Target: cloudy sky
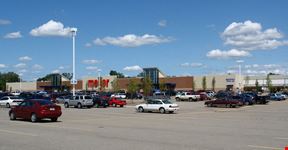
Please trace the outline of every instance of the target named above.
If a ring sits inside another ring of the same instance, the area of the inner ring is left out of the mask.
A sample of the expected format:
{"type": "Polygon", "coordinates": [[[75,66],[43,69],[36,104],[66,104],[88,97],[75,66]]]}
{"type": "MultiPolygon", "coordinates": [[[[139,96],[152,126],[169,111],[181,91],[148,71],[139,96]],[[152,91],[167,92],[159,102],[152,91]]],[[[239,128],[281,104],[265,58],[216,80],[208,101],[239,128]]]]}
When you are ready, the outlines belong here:
{"type": "Polygon", "coordinates": [[[1,54],[0,65],[0,72],[13,71],[23,76],[23,80],[33,80],[50,73],[72,72],[72,47],[71,28],[77,28],[76,45],[76,78],[100,74],[107,75],[110,70],[115,70],[129,76],[137,75],[144,67],[157,67],[168,75],[175,76],[237,73],[238,65],[241,64],[243,73],[249,75],[263,75],[270,72],[282,74],[288,74],[288,22],[287,18],[288,10],[288,2],[284,0],[272,1],[252,0],[233,1],[227,0],[201,0],[197,1],[185,0],[176,1],[158,0],[147,0],[143,1],[131,0],[111,1],[113,0],[59,1],[53,0],[45,2],[34,0],[21,1],[11,0],[2,0],[0,8],[0,50],[1,54]]]}

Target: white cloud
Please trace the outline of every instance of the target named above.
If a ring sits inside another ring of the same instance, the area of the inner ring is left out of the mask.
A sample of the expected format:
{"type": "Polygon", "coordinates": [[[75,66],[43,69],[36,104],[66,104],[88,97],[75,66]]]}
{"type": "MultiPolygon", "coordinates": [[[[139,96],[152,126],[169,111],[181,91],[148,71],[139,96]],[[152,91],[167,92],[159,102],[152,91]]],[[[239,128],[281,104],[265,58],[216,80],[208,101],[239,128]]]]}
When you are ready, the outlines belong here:
{"type": "Polygon", "coordinates": [[[128,66],[122,69],[125,71],[142,71],[143,70],[140,66],[136,65],[134,66],[128,66]]]}
{"type": "Polygon", "coordinates": [[[250,56],[249,52],[235,49],[232,49],[228,51],[222,51],[218,49],[214,49],[216,50],[212,50],[207,53],[206,56],[210,58],[215,58],[219,59],[228,58],[232,58],[245,57],[250,56]]]}
{"type": "Polygon", "coordinates": [[[50,73],[58,74],[56,73],[60,73],[60,70],[56,69],[57,70],[54,70],[50,73]]]}
{"type": "Polygon", "coordinates": [[[98,67],[94,66],[88,66],[87,65],[86,70],[90,70],[97,71],[98,69],[98,67]]]}
{"type": "Polygon", "coordinates": [[[20,63],[13,66],[16,68],[25,68],[27,65],[24,63],[20,63]]]}
{"type": "Polygon", "coordinates": [[[204,64],[200,63],[189,63],[187,62],[182,64],[179,66],[186,67],[194,67],[192,68],[204,67],[204,64]]]}
{"type": "Polygon", "coordinates": [[[165,20],[161,20],[158,22],[158,26],[162,27],[166,27],[167,25],[167,21],[165,20]]]}
{"type": "Polygon", "coordinates": [[[31,57],[27,56],[22,56],[24,57],[19,57],[19,60],[22,61],[31,61],[33,59],[31,57]]]}
{"type": "Polygon", "coordinates": [[[35,64],[31,67],[36,70],[40,70],[43,69],[43,66],[42,66],[38,64],[35,64]]]}
{"type": "Polygon", "coordinates": [[[238,22],[234,22],[232,23],[223,31],[222,36],[224,40],[224,44],[227,45],[243,50],[257,50],[274,49],[280,46],[287,45],[288,45],[288,41],[280,41],[279,39],[283,39],[283,35],[276,29],[278,28],[270,28],[263,31],[262,29],[262,25],[259,23],[248,20],[248,21],[236,23],[238,22]]]}
{"type": "Polygon", "coordinates": [[[244,60],[237,60],[236,63],[244,63],[244,60]]]}
{"type": "Polygon", "coordinates": [[[22,69],[17,72],[24,74],[23,73],[29,72],[25,69],[22,69]]]}
{"type": "Polygon", "coordinates": [[[59,65],[58,69],[62,70],[66,68],[64,66],[60,66],[59,65]]]}
{"type": "Polygon", "coordinates": [[[23,37],[22,36],[20,31],[15,32],[9,33],[4,36],[4,38],[9,39],[15,39],[23,37]]]}
{"type": "Polygon", "coordinates": [[[92,47],[92,44],[91,43],[87,43],[86,42],[85,47],[92,47]]]}
{"type": "Polygon", "coordinates": [[[11,21],[2,19],[0,19],[0,25],[6,25],[11,24],[11,21]]]}
{"type": "Polygon", "coordinates": [[[8,67],[4,64],[0,64],[0,70],[1,68],[5,68],[8,67]]]}
{"type": "Polygon", "coordinates": [[[265,64],[264,67],[267,68],[271,68],[282,67],[280,65],[274,64],[265,64]]]}
{"type": "Polygon", "coordinates": [[[90,60],[83,60],[82,62],[85,64],[96,64],[100,62],[99,60],[92,59],[90,60]]]}
{"type": "Polygon", "coordinates": [[[142,36],[138,36],[134,34],[128,34],[121,37],[106,37],[102,39],[98,38],[95,41],[94,39],[94,44],[102,46],[109,45],[111,45],[123,47],[136,47],[144,45],[158,44],[162,43],[169,42],[173,39],[170,38],[153,35],[146,34],[142,36]]]}
{"type": "Polygon", "coordinates": [[[67,37],[71,35],[71,27],[68,27],[64,28],[64,26],[61,22],[53,21],[55,20],[51,20],[46,23],[38,27],[31,30],[30,33],[33,36],[58,36],[67,37]]]}

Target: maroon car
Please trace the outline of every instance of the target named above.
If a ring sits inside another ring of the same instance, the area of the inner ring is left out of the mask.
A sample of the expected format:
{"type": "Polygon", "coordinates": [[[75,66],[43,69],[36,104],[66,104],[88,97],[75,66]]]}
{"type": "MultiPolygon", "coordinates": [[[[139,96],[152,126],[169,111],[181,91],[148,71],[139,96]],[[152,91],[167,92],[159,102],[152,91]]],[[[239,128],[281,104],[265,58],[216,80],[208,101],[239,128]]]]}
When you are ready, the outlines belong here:
{"type": "Polygon", "coordinates": [[[124,100],[120,100],[114,97],[112,97],[108,102],[110,106],[113,105],[111,106],[116,107],[118,104],[120,107],[124,107],[122,106],[126,105],[126,101],[124,100]]]}
{"type": "Polygon", "coordinates": [[[222,107],[220,106],[225,107],[235,107],[242,106],[243,104],[242,102],[238,100],[234,100],[229,98],[220,98],[222,99],[218,99],[210,101],[205,101],[207,102],[203,103],[209,107],[219,106],[222,107]]]}
{"type": "Polygon", "coordinates": [[[62,113],[61,111],[61,107],[55,104],[48,100],[40,99],[29,99],[31,100],[26,100],[21,103],[17,106],[12,108],[11,109],[9,112],[10,120],[16,120],[17,118],[28,119],[32,121],[30,122],[35,122],[41,119],[48,118],[52,120],[50,121],[56,122],[58,118],[59,117],[60,117],[62,113]]]}

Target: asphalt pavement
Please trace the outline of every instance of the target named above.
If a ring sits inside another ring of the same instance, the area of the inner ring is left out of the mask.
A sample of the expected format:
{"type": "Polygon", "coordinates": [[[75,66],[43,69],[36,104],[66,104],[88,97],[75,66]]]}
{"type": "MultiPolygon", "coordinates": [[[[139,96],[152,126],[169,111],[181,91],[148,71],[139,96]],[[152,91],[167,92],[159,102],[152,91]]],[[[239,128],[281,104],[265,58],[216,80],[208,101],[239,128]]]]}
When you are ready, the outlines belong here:
{"type": "Polygon", "coordinates": [[[9,108],[0,108],[0,150],[87,150],[171,150],[270,150],[283,150],[288,144],[288,100],[279,102],[272,102],[267,105],[261,105],[247,106],[239,108],[209,108],[204,106],[203,102],[177,102],[180,106],[180,111],[174,114],[146,113],[140,113],[136,112],[132,104],[123,108],[94,108],[88,109],[66,108],[62,107],[63,115],[60,117],[58,122],[50,122],[50,120],[46,120],[36,123],[20,120],[10,121],[8,115],[9,108]]]}

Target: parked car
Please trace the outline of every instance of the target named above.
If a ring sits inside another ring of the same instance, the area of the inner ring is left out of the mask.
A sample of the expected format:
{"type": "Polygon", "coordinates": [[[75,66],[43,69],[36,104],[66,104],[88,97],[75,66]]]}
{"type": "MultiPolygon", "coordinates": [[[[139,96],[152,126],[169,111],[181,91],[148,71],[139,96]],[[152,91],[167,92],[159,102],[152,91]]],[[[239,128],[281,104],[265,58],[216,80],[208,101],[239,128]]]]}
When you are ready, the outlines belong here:
{"type": "Polygon", "coordinates": [[[90,108],[93,106],[93,100],[91,96],[87,95],[77,95],[75,96],[71,96],[70,99],[64,102],[64,107],[67,108],[71,106],[73,106],[79,108],[85,107],[90,108]]]}
{"type": "Polygon", "coordinates": [[[61,107],[55,104],[50,101],[42,99],[33,99],[29,100],[25,100],[17,106],[10,109],[9,114],[10,120],[15,120],[18,118],[26,119],[30,119],[32,121],[30,122],[35,122],[41,119],[48,118],[52,119],[51,120],[51,121],[56,122],[59,117],[60,117],[62,113],[61,111],[61,107]]]}
{"type": "Polygon", "coordinates": [[[64,104],[66,100],[67,102],[69,100],[71,96],[61,96],[56,98],[56,103],[59,103],[64,104]]]}
{"type": "Polygon", "coordinates": [[[115,107],[117,107],[119,105],[120,107],[124,107],[122,106],[126,105],[126,101],[125,100],[121,100],[114,97],[112,98],[108,101],[108,103],[109,105],[115,107]]]}
{"type": "Polygon", "coordinates": [[[200,95],[199,94],[195,94],[190,92],[184,92],[180,93],[177,93],[175,97],[176,101],[196,101],[200,99],[200,95]]]}
{"type": "Polygon", "coordinates": [[[215,100],[207,101],[203,104],[207,105],[207,107],[216,107],[214,106],[219,107],[217,106],[224,107],[238,107],[243,105],[243,103],[242,102],[238,100],[234,100],[230,98],[226,97],[226,98],[217,99],[215,100]]]}
{"type": "Polygon", "coordinates": [[[108,101],[109,97],[103,96],[94,96],[93,99],[93,106],[99,108],[97,107],[101,107],[105,108],[109,106],[108,101]]]}
{"type": "Polygon", "coordinates": [[[284,96],[281,95],[283,94],[271,93],[268,95],[270,96],[270,100],[279,100],[277,101],[285,100],[284,96]]]}
{"type": "Polygon", "coordinates": [[[19,91],[14,91],[10,93],[15,96],[19,96],[21,92],[19,91]]]}
{"type": "Polygon", "coordinates": [[[244,94],[252,96],[252,97],[255,102],[255,104],[267,104],[269,102],[268,98],[269,100],[269,96],[259,96],[257,93],[253,92],[244,92],[246,93],[242,93],[244,94]]]}
{"type": "Polygon", "coordinates": [[[122,99],[126,99],[126,94],[124,93],[114,93],[116,94],[112,94],[111,97],[112,98],[113,97],[122,99]]]}
{"type": "Polygon", "coordinates": [[[174,103],[169,99],[164,99],[166,100],[160,99],[155,99],[151,100],[147,100],[147,102],[143,104],[136,105],[135,108],[138,112],[151,111],[151,112],[154,111],[158,112],[163,113],[167,112],[172,113],[179,110],[179,108],[178,104],[174,103]]]}
{"type": "Polygon", "coordinates": [[[243,104],[247,105],[251,105],[255,104],[255,100],[254,99],[251,95],[245,94],[239,94],[241,95],[237,95],[241,98],[239,100],[243,102],[243,104]]]}
{"type": "Polygon", "coordinates": [[[1,98],[0,101],[0,106],[5,106],[6,108],[10,108],[10,107],[19,105],[19,104],[24,100],[19,97],[15,96],[5,96],[1,98]]]}

